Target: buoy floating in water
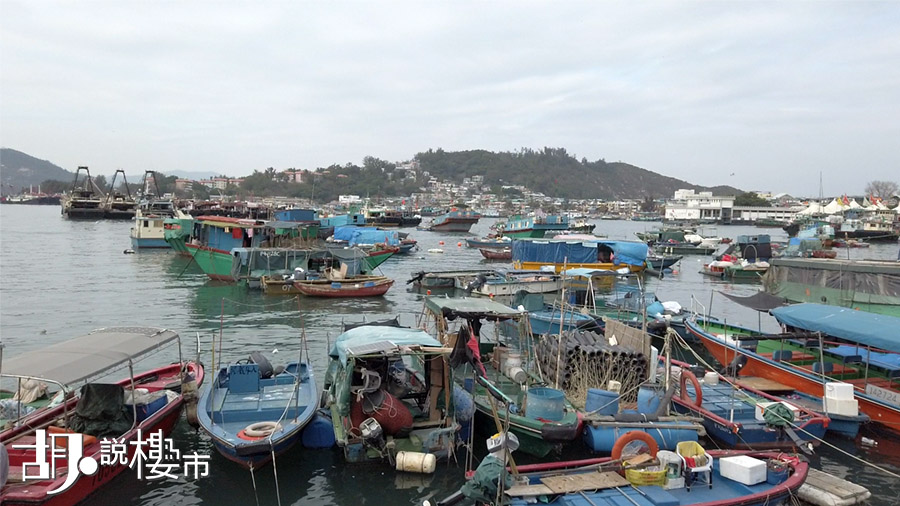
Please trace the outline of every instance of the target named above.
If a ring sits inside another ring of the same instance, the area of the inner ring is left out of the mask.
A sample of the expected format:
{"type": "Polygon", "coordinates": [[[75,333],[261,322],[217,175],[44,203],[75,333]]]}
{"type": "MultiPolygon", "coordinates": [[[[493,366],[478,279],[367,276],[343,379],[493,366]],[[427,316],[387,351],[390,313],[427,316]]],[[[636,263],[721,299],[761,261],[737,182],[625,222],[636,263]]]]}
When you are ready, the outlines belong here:
{"type": "Polygon", "coordinates": [[[442,239],[440,242],[439,240],[439,245],[444,245],[444,241],[442,239]]]}
{"type": "Polygon", "coordinates": [[[439,254],[444,252],[443,249],[437,248],[432,248],[427,250],[429,254],[430,253],[434,253],[439,254]]]}
{"type": "Polygon", "coordinates": [[[134,250],[129,248],[123,251],[124,254],[134,254],[135,252],[134,250]]]}
{"type": "Polygon", "coordinates": [[[462,242],[458,242],[457,245],[459,247],[463,246],[462,245],[462,242]]]}

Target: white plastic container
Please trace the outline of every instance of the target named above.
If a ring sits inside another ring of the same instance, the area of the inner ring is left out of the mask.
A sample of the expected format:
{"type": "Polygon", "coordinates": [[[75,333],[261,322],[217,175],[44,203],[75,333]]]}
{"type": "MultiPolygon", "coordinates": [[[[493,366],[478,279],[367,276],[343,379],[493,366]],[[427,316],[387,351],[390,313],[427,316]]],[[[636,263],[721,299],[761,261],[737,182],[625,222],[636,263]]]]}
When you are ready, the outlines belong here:
{"type": "Polygon", "coordinates": [[[509,366],[505,371],[505,375],[510,379],[517,383],[522,384],[526,382],[527,378],[527,374],[521,367],[517,366],[509,366]]]}
{"type": "Polygon", "coordinates": [[[761,421],[765,421],[764,414],[765,409],[775,404],[782,404],[788,407],[793,413],[795,421],[799,418],[800,414],[800,410],[798,407],[786,402],[780,401],[782,402],[761,402],[756,405],[755,414],[756,420],[761,421]]]}
{"type": "Polygon", "coordinates": [[[854,389],[852,384],[840,382],[828,382],[825,386],[825,396],[837,400],[850,400],[854,399],[854,389]]]}
{"type": "Polygon", "coordinates": [[[823,402],[825,411],[830,414],[849,416],[856,416],[859,414],[858,405],[858,401],[855,399],[836,399],[826,395],[823,402]]]}
{"type": "MultiPolygon", "coordinates": [[[[659,362],[658,358],[659,350],[655,347],[651,345],[651,355],[649,364],[658,364],[659,362]]],[[[648,371],[648,381],[652,383],[656,383],[657,371],[657,367],[650,367],[648,371]]]]}
{"type": "Polygon", "coordinates": [[[707,371],[704,376],[703,383],[707,385],[718,385],[719,381],[719,377],[718,373],[711,371],[707,371]]]}
{"type": "Polygon", "coordinates": [[[614,380],[609,380],[607,390],[611,392],[619,393],[621,389],[621,382],[614,380]]]}
{"type": "Polygon", "coordinates": [[[722,458],[719,461],[719,468],[721,476],[738,482],[747,485],[754,485],[766,481],[767,475],[766,463],[762,460],[743,455],[739,456],[722,458]]]}
{"type": "Polygon", "coordinates": [[[434,472],[436,468],[436,459],[435,455],[421,452],[413,452],[399,451],[396,457],[396,470],[424,474],[430,474],[434,472]]]}

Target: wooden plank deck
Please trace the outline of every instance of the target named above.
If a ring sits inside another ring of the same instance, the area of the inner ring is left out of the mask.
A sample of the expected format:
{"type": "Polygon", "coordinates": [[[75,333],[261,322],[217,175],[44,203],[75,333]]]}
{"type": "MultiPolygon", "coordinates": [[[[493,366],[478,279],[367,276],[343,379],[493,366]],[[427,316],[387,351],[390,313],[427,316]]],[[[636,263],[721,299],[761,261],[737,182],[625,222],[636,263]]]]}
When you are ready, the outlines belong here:
{"type": "Polygon", "coordinates": [[[794,388],[766,378],[749,376],[747,377],[742,376],[738,378],[739,384],[768,393],[776,392],[774,393],[790,392],[794,391],[794,388]]]}
{"type": "Polygon", "coordinates": [[[565,493],[576,492],[584,490],[595,490],[618,487],[628,487],[630,484],[627,479],[615,472],[610,471],[608,472],[591,472],[578,474],[546,477],[541,479],[541,482],[549,488],[554,493],[565,493]]]}

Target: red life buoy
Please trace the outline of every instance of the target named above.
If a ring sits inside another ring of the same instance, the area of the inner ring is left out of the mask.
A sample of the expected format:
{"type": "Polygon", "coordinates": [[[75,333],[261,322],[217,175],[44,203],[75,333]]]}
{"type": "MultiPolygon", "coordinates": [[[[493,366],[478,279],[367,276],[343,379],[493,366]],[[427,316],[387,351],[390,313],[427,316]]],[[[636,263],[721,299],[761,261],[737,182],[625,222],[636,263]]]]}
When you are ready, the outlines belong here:
{"type": "Polygon", "coordinates": [[[611,451],[611,460],[618,460],[622,458],[623,451],[628,444],[637,441],[643,442],[648,447],[651,457],[656,457],[658,450],[658,444],[650,435],[643,431],[634,430],[625,433],[617,439],[611,451]]]}
{"type": "Polygon", "coordinates": [[[682,368],[680,382],[680,398],[686,403],[691,404],[698,408],[702,405],[703,395],[701,386],[695,375],[690,371],[682,368]],[[691,399],[688,394],[686,388],[686,379],[690,379],[693,385],[696,399],[691,399]]]}

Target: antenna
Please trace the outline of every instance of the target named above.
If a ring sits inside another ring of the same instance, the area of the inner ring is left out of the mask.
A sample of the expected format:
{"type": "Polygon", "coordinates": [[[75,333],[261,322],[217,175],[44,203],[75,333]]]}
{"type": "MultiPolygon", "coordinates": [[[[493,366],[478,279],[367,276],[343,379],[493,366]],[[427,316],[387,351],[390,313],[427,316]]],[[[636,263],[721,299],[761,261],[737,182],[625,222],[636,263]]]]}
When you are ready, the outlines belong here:
{"type": "Polygon", "coordinates": [[[823,198],[823,190],[822,177],[822,173],[820,170],[820,175],[819,194],[819,200],[821,201],[823,198]]]}

